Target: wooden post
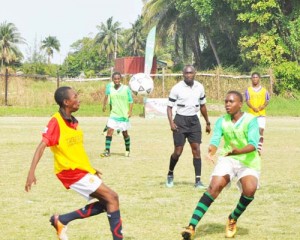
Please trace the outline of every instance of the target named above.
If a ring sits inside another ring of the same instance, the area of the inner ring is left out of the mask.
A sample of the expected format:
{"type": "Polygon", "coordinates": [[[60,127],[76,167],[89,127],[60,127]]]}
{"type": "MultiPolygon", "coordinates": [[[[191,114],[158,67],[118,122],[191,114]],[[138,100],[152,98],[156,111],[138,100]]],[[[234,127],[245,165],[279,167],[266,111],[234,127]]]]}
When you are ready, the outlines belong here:
{"type": "Polygon", "coordinates": [[[57,87],[58,89],[60,84],[59,83],[59,70],[57,70],[57,87]]]}
{"type": "Polygon", "coordinates": [[[165,93],[165,69],[163,66],[162,71],[162,95],[164,99],[165,93]]]}
{"type": "Polygon", "coordinates": [[[9,105],[8,104],[8,76],[9,76],[8,72],[8,68],[6,66],[5,75],[5,106],[9,105]]]}
{"type": "Polygon", "coordinates": [[[217,67],[217,100],[220,100],[220,76],[219,67],[217,67]]]}
{"type": "Polygon", "coordinates": [[[270,84],[270,93],[272,96],[273,92],[273,84],[275,83],[272,69],[270,68],[268,72],[269,72],[270,84]]]}

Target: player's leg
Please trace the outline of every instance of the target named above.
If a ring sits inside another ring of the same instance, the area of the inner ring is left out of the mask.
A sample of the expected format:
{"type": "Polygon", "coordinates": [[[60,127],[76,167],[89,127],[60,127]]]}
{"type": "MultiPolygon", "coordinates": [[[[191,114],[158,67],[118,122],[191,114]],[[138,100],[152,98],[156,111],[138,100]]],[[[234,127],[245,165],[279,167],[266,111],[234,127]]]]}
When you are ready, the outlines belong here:
{"type": "Polygon", "coordinates": [[[258,145],[258,151],[260,155],[261,155],[263,147],[264,137],[265,136],[263,136],[266,123],[266,118],[264,116],[260,116],[256,119],[258,120],[259,129],[260,137],[258,145]]]}
{"type": "Polygon", "coordinates": [[[130,141],[130,137],[127,130],[123,131],[122,132],[123,136],[125,145],[125,156],[128,157],[129,157],[130,153],[130,143],[131,145],[130,141]]]}
{"type": "Polygon", "coordinates": [[[205,186],[204,185],[201,180],[201,176],[202,162],[200,152],[200,145],[201,144],[193,142],[195,143],[190,143],[191,149],[192,149],[193,159],[193,163],[195,174],[195,188],[204,189],[208,188],[205,186]]]}
{"type": "MultiPolygon", "coordinates": [[[[89,204],[82,208],[65,214],[60,215],[56,214],[51,217],[50,221],[54,228],[56,229],[59,240],[68,240],[67,233],[67,224],[72,221],[76,219],[81,219],[96,215],[106,211],[106,202],[101,199],[99,201],[89,204]]],[[[79,180],[71,185],[70,184],[70,189],[75,191],[84,197],[88,200],[93,199],[90,195],[98,189],[102,184],[102,180],[97,176],[93,174],[88,174],[87,174],[79,180]]]]}
{"type": "Polygon", "coordinates": [[[224,175],[226,176],[212,176],[212,178],[209,186],[207,191],[203,194],[198,203],[193,213],[188,226],[182,233],[182,236],[184,240],[188,240],[192,239],[195,233],[195,230],[197,225],[209,208],[210,206],[218,196],[222,190],[230,181],[230,176],[228,175],[224,175]]]}
{"type": "Polygon", "coordinates": [[[113,240],[119,240],[123,239],[122,230],[122,222],[120,214],[119,205],[119,199],[117,193],[110,189],[109,187],[102,183],[98,189],[93,193],[92,192],[91,196],[100,200],[104,200],[106,203],[107,214],[113,238],[113,240]]]}
{"type": "Polygon", "coordinates": [[[106,124],[102,132],[103,135],[106,131],[107,133],[108,127],[106,124]]]}
{"type": "Polygon", "coordinates": [[[100,201],[94,202],[83,207],[79,209],[72,212],[60,215],[53,215],[50,220],[51,223],[54,223],[51,225],[54,225],[55,218],[57,217],[60,222],[64,225],[66,225],[70,222],[77,219],[81,219],[89,217],[100,214],[101,213],[106,211],[106,203],[102,200],[100,201]]]}
{"type": "Polygon", "coordinates": [[[107,134],[105,140],[105,149],[103,153],[102,152],[101,157],[109,157],[110,155],[110,151],[111,147],[112,137],[114,130],[114,129],[109,127],[107,131],[107,134]]]}
{"type": "Polygon", "coordinates": [[[226,226],[226,231],[225,236],[228,238],[233,238],[237,230],[236,224],[238,219],[243,213],[246,209],[249,204],[254,200],[254,196],[258,185],[258,177],[257,173],[253,170],[249,169],[249,171],[253,171],[254,175],[247,175],[240,178],[239,181],[240,187],[242,191],[242,193],[238,203],[236,207],[230,215],[229,214],[228,220],[226,226]]]}
{"type": "Polygon", "coordinates": [[[185,140],[185,135],[177,132],[173,132],[174,148],[174,150],[170,157],[169,168],[167,176],[166,186],[169,187],[173,187],[174,183],[173,184],[174,176],[174,170],[177,163],[183,151],[185,140]]]}

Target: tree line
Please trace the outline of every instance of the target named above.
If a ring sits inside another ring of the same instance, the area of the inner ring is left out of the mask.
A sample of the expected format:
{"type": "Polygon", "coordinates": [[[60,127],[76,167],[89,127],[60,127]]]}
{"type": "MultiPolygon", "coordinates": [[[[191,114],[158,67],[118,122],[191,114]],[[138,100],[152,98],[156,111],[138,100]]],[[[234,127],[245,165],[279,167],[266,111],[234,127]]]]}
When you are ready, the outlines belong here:
{"type": "Polygon", "coordinates": [[[85,37],[74,42],[70,47],[70,51],[61,65],[50,64],[54,51],[59,51],[60,47],[59,40],[54,36],[49,36],[40,43],[36,43],[26,60],[16,46],[25,42],[13,23],[0,23],[0,50],[1,66],[9,66],[13,69],[19,69],[25,73],[33,73],[64,76],[73,77],[83,74],[88,77],[109,74],[116,57],[135,56],[144,56],[146,36],[151,27],[157,25],[157,30],[155,54],[156,58],[168,64],[168,71],[173,72],[180,71],[185,63],[193,63],[198,70],[213,70],[217,68],[226,71],[232,71],[246,73],[256,70],[266,73],[267,69],[272,69],[276,79],[275,87],[278,93],[285,91],[300,90],[300,69],[299,65],[300,55],[300,1],[296,0],[147,0],[143,0],[144,4],[141,14],[131,26],[127,29],[122,28],[120,22],[116,21],[112,17],[96,26],[97,32],[94,37],[85,37]]]}

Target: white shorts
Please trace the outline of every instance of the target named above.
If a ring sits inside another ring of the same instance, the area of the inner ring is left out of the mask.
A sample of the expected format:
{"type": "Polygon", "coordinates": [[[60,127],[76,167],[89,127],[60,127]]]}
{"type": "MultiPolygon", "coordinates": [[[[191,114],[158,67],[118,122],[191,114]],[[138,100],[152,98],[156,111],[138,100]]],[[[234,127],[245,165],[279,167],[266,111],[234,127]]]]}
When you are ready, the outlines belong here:
{"type": "Polygon", "coordinates": [[[237,186],[241,193],[242,191],[242,186],[240,182],[240,178],[247,176],[253,176],[257,178],[258,184],[259,187],[259,182],[260,172],[258,171],[245,166],[241,162],[234,159],[230,157],[219,157],[217,164],[214,169],[211,175],[211,179],[214,176],[222,176],[229,175],[230,177],[230,181],[227,186],[227,187],[231,187],[230,186],[231,181],[235,178],[237,179],[237,186]]]}
{"type": "Polygon", "coordinates": [[[90,196],[90,195],[98,189],[102,183],[102,181],[97,175],[88,173],[85,176],[75,183],[71,185],[70,184],[70,189],[71,189],[77,192],[84,197],[89,201],[90,200],[94,198],[90,196]]]}
{"type": "Polygon", "coordinates": [[[260,128],[265,129],[266,123],[266,117],[264,116],[258,116],[257,119],[259,127],[260,128]]]}
{"type": "Polygon", "coordinates": [[[113,119],[109,118],[107,124],[108,127],[113,129],[115,130],[126,131],[131,127],[130,122],[125,122],[117,121],[113,119]]]}

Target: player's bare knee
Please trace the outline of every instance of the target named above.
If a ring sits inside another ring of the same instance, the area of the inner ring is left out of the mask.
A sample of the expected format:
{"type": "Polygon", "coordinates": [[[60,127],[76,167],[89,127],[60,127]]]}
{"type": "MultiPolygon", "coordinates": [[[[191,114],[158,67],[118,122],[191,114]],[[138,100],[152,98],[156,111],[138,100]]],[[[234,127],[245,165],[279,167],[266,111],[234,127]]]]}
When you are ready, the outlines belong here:
{"type": "Polygon", "coordinates": [[[111,197],[111,201],[118,204],[119,202],[119,197],[117,193],[113,191],[112,190],[111,197]]]}

